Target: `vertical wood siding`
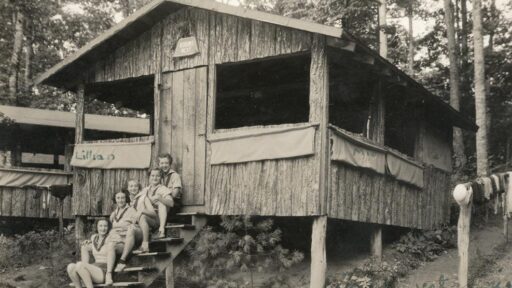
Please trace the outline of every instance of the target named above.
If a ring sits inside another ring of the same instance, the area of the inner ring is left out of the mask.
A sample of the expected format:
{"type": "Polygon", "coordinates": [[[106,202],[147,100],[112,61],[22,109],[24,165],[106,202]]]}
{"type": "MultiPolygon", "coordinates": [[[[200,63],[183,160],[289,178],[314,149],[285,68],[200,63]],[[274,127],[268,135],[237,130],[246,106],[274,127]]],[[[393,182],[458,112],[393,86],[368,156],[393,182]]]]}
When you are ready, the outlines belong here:
{"type": "MultiPolygon", "coordinates": [[[[48,194],[48,191],[38,191],[32,188],[24,188],[0,187],[0,216],[5,217],[45,218],[58,218],[60,211],[58,199],[48,194]],[[44,205],[46,199],[50,200],[44,205]]],[[[63,213],[66,220],[72,218],[71,209],[71,198],[67,197],[64,201],[63,213]]]]}
{"type": "Polygon", "coordinates": [[[241,215],[246,214],[272,216],[291,216],[318,215],[320,207],[318,193],[314,193],[318,188],[318,163],[313,156],[309,157],[258,161],[244,163],[215,165],[211,165],[210,190],[209,200],[207,204],[207,213],[214,215],[241,215]]]}
{"type": "Polygon", "coordinates": [[[262,22],[204,10],[191,8],[183,8],[171,14],[145,32],[130,40],[124,45],[91,66],[89,82],[96,82],[111,81],[154,74],[157,68],[158,53],[160,49],[159,40],[162,35],[162,71],[175,71],[207,65],[210,56],[213,60],[213,63],[217,64],[241,61],[301,52],[310,50],[312,44],[311,33],[292,29],[262,22]],[[189,57],[172,58],[179,38],[195,36],[198,44],[199,53],[189,57]]]}
{"type": "Polygon", "coordinates": [[[425,187],[421,189],[396,180],[390,177],[367,170],[358,168],[338,162],[332,161],[331,166],[331,187],[327,202],[328,215],[334,218],[415,228],[428,229],[447,222],[449,218],[450,195],[449,186],[450,181],[449,174],[432,166],[425,167],[424,173],[425,187]]]}
{"type": "MultiPolygon", "coordinates": [[[[120,190],[125,187],[129,179],[135,179],[139,181],[143,187],[148,185],[147,169],[111,169],[81,168],[75,167],[74,172],[72,206],[72,215],[91,215],[96,216],[107,215],[111,213],[113,206],[113,197],[115,192],[120,190]]],[[[84,143],[94,143],[137,142],[152,140],[152,136],[116,139],[112,139],[97,141],[84,141],[84,143]]]]}
{"type": "Polygon", "coordinates": [[[162,76],[163,89],[161,94],[160,115],[161,120],[159,130],[159,151],[172,154],[173,159],[173,168],[182,176],[183,192],[183,205],[204,205],[206,142],[206,123],[207,67],[199,67],[199,68],[183,70],[175,72],[165,73],[162,76]]]}

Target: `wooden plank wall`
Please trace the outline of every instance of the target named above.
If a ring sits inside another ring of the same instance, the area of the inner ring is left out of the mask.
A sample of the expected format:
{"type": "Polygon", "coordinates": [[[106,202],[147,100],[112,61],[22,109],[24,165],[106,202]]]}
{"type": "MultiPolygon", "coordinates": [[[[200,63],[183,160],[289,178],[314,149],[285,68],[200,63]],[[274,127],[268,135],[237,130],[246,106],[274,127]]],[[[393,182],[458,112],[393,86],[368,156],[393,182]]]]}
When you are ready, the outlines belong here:
{"type": "MultiPolygon", "coordinates": [[[[129,179],[137,179],[142,186],[147,186],[148,182],[147,169],[100,169],[82,168],[74,167],[75,180],[73,188],[72,215],[77,215],[96,216],[107,215],[111,213],[113,206],[113,197],[115,192],[120,190],[126,186],[129,179]]],[[[149,141],[154,140],[152,136],[139,137],[116,139],[111,139],[96,141],[84,141],[84,143],[107,143],[130,142],[136,142],[149,141]]]]}
{"type": "Polygon", "coordinates": [[[160,37],[162,37],[162,72],[175,71],[207,65],[210,56],[213,63],[217,64],[241,61],[307,51],[311,49],[312,37],[311,33],[287,28],[258,21],[188,7],[171,14],[145,32],[131,40],[124,45],[91,66],[89,82],[100,82],[117,80],[154,74],[157,68],[157,63],[160,37]],[[173,58],[178,38],[196,36],[200,53],[190,57],[173,58]]]}
{"type": "Polygon", "coordinates": [[[385,224],[412,228],[429,229],[449,221],[450,190],[449,192],[449,174],[432,166],[427,166],[424,171],[425,188],[421,189],[396,180],[390,177],[367,170],[358,168],[338,162],[331,161],[331,187],[327,202],[329,217],[363,222],[385,224]]]}
{"type": "Polygon", "coordinates": [[[211,165],[210,189],[209,200],[207,197],[207,213],[214,215],[240,215],[289,216],[318,215],[320,207],[318,193],[311,193],[318,190],[318,174],[318,161],[315,161],[315,157],[308,157],[258,161],[233,164],[211,165]]]}
{"type": "MultiPolygon", "coordinates": [[[[60,211],[57,198],[48,195],[49,191],[36,190],[31,188],[0,187],[0,216],[5,217],[45,218],[58,218],[60,211]],[[45,198],[49,200],[46,204],[45,198]]],[[[67,197],[64,202],[64,208],[63,210],[65,219],[72,219],[71,208],[71,198],[67,197]]]]}

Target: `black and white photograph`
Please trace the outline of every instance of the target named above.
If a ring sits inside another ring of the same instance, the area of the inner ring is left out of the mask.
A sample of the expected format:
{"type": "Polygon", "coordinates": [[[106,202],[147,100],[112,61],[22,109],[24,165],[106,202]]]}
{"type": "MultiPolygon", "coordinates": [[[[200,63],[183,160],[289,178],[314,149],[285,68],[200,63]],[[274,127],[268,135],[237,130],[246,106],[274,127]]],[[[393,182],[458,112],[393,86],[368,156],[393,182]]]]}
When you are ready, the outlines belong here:
{"type": "Polygon", "coordinates": [[[512,235],[509,231],[512,207],[512,0],[0,0],[0,288],[107,287],[160,288],[512,288],[512,235]]]}

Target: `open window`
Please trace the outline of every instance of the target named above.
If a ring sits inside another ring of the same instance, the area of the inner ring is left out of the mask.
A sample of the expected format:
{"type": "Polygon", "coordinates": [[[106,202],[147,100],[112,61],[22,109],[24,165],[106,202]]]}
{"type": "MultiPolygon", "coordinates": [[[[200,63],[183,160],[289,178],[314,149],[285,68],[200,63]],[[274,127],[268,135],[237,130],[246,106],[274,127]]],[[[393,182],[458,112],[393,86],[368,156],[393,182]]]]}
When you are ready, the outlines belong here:
{"type": "Polygon", "coordinates": [[[363,68],[356,65],[351,65],[346,62],[333,62],[329,68],[329,81],[330,85],[329,94],[329,123],[348,131],[360,134],[365,134],[367,128],[370,106],[374,82],[371,78],[371,73],[363,68]]]}
{"type": "Polygon", "coordinates": [[[244,63],[217,65],[217,91],[215,105],[215,129],[224,129],[248,126],[269,125],[308,122],[309,114],[309,81],[310,55],[297,55],[288,57],[244,63]]]}
{"type": "Polygon", "coordinates": [[[414,95],[409,95],[403,87],[396,87],[396,88],[388,90],[385,97],[385,145],[395,149],[409,156],[414,157],[415,153],[416,140],[418,135],[419,121],[418,117],[421,103],[414,95]]]}

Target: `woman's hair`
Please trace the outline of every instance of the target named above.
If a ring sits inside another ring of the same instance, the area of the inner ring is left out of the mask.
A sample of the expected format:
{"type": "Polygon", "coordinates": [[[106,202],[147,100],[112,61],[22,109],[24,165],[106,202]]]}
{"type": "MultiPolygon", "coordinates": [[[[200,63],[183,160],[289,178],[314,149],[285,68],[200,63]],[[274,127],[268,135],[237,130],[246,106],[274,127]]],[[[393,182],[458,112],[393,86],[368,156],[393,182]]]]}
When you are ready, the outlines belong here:
{"type": "Polygon", "coordinates": [[[138,187],[139,192],[142,188],[142,185],[140,183],[137,179],[132,178],[130,179],[126,182],[125,188],[124,186],[123,190],[128,190],[128,183],[132,181],[136,182],[138,187]]]}
{"type": "Polygon", "coordinates": [[[113,202],[116,203],[116,201],[115,196],[120,193],[123,193],[125,195],[126,199],[126,203],[129,204],[130,202],[130,194],[128,190],[127,189],[123,189],[119,191],[114,193],[112,200],[113,198],[113,202]]]}
{"type": "Polygon", "coordinates": [[[162,170],[161,170],[158,168],[155,167],[148,170],[148,176],[150,175],[152,171],[158,171],[161,178],[162,177],[164,176],[162,170]]]}
{"type": "Polygon", "coordinates": [[[167,158],[169,160],[169,164],[172,164],[173,160],[172,156],[168,153],[161,153],[163,154],[159,154],[157,158],[159,159],[163,158],[167,158]]]}
{"type": "Polygon", "coordinates": [[[108,218],[102,217],[101,218],[97,218],[94,223],[94,226],[96,230],[96,232],[98,232],[98,228],[99,222],[104,221],[106,221],[108,225],[108,229],[107,233],[110,232],[111,228],[112,228],[112,224],[109,220],[108,218]]]}

